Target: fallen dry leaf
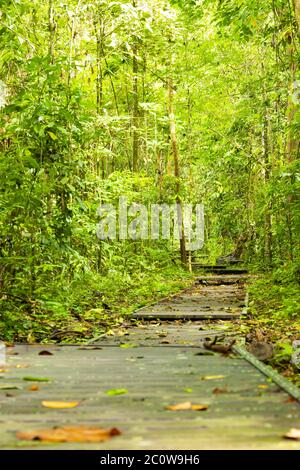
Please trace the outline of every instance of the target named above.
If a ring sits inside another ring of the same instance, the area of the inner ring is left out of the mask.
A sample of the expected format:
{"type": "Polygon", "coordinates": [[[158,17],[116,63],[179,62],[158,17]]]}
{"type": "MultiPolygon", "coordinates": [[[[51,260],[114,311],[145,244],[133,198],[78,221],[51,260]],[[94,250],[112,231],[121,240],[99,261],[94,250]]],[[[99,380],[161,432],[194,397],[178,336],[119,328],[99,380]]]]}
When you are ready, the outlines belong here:
{"type": "Polygon", "coordinates": [[[201,405],[197,404],[193,405],[192,403],[188,401],[189,402],[185,402],[174,405],[169,406],[165,407],[167,410],[174,411],[184,411],[188,410],[199,411],[203,411],[208,409],[208,406],[206,405],[201,405]]]}
{"type": "Polygon", "coordinates": [[[194,411],[204,411],[208,409],[208,405],[197,405],[199,404],[193,405],[192,403],[191,409],[194,411]]]}
{"type": "Polygon", "coordinates": [[[300,441],[300,429],[292,428],[290,431],[283,436],[284,438],[294,440],[300,441]]]}
{"type": "Polygon", "coordinates": [[[77,407],[80,403],[81,402],[71,402],[53,401],[42,401],[42,406],[43,406],[47,408],[60,409],[64,409],[77,407]]]}
{"type": "Polygon", "coordinates": [[[51,356],[54,354],[46,350],[43,350],[39,352],[38,355],[47,356],[51,356]]]}
{"type": "Polygon", "coordinates": [[[291,396],[287,399],[283,401],[285,402],[283,403],[293,403],[297,402],[296,398],[295,398],[291,396]]]}
{"type": "Polygon", "coordinates": [[[227,388],[226,387],[224,388],[219,388],[217,387],[213,389],[212,393],[215,394],[220,394],[229,393],[227,388]]]}
{"type": "Polygon", "coordinates": [[[21,431],[16,433],[17,438],[24,440],[28,440],[54,442],[103,442],[122,433],[117,428],[105,429],[82,426],[67,426],[65,427],[55,427],[51,429],[38,430],[25,432],[21,431]]]}
{"type": "Polygon", "coordinates": [[[35,385],[32,386],[27,389],[30,391],[38,391],[39,389],[39,387],[35,385]]]}

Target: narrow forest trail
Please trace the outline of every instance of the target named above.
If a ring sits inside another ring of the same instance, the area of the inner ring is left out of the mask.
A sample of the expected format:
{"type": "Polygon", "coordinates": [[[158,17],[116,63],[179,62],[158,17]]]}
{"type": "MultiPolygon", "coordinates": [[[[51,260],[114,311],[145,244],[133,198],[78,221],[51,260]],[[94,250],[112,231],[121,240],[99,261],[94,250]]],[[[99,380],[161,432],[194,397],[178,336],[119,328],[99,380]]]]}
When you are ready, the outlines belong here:
{"type": "Polygon", "coordinates": [[[284,439],[283,435],[293,427],[300,427],[300,404],[290,399],[287,393],[269,380],[258,370],[237,354],[224,355],[205,349],[203,345],[205,338],[226,335],[234,336],[234,326],[239,320],[243,307],[245,276],[219,276],[197,277],[195,286],[136,313],[131,325],[118,335],[101,337],[96,343],[84,346],[20,345],[9,349],[7,369],[1,372],[0,389],[0,447],[7,449],[49,449],[49,443],[21,441],[16,438],[16,432],[70,425],[85,425],[119,429],[122,434],[100,444],[50,444],[53,449],[142,449],[300,449],[300,443],[284,439]],[[206,410],[170,411],[166,407],[186,402],[208,406],[206,410]],[[78,406],[70,409],[50,409],[41,405],[45,401],[79,402],[78,406]],[[192,322],[179,317],[183,317],[200,316],[192,322]],[[46,383],[37,380],[42,378],[49,379],[46,383]],[[49,354],[39,354],[46,350],[49,354]],[[140,317],[149,319],[143,322],[140,317]]]}

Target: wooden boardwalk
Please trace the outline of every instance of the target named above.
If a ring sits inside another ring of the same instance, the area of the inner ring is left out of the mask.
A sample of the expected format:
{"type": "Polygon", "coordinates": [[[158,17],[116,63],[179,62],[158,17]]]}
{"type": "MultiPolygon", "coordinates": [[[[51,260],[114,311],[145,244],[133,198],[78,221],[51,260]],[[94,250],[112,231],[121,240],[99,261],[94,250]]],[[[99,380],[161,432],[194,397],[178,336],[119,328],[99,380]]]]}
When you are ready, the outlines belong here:
{"type": "Polygon", "coordinates": [[[156,318],[169,320],[178,319],[236,319],[240,317],[242,310],[245,306],[245,302],[244,283],[247,277],[242,277],[238,275],[224,276],[217,275],[213,276],[205,276],[197,278],[198,285],[181,293],[164,299],[152,305],[144,307],[135,312],[134,317],[143,319],[156,318]]]}
{"type": "Polygon", "coordinates": [[[203,338],[222,333],[228,328],[228,321],[207,320],[187,322],[176,320],[171,322],[155,320],[130,327],[120,335],[103,337],[93,346],[59,346],[55,345],[19,346],[9,349],[7,371],[0,374],[0,449],[126,449],[130,450],[173,449],[300,449],[300,442],[286,440],[282,436],[293,427],[300,427],[300,405],[258,371],[245,360],[233,355],[226,357],[203,349],[203,338]],[[81,424],[107,428],[116,427],[123,433],[104,443],[96,444],[55,444],[21,441],[16,438],[16,431],[36,430],[56,426],[81,424]],[[169,411],[165,407],[188,401],[209,406],[206,411],[169,411]],[[41,406],[43,401],[78,401],[80,406],[70,409],[51,409],[41,406]],[[50,382],[29,382],[24,380],[25,376],[33,378],[49,378],[50,382]],[[124,389],[122,395],[107,395],[107,390],[124,389]],[[49,351],[53,355],[38,355],[43,350],[49,351]],[[29,390],[33,385],[39,388],[35,391],[29,390]]]}

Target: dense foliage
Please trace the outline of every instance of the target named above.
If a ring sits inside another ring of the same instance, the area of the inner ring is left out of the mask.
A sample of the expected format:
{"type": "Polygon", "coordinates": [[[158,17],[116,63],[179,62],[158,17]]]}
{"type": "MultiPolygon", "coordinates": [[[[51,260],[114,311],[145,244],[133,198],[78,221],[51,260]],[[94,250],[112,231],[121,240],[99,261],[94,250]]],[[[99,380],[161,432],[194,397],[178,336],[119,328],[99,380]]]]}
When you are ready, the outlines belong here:
{"type": "Polygon", "coordinates": [[[109,323],[115,311],[122,323],[124,314],[137,305],[180,286],[190,276],[180,263],[177,244],[171,241],[127,240],[98,240],[96,236],[97,208],[100,202],[117,203],[119,196],[144,204],[181,201],[204,204],[206,212],[205,245],[198,255],[206,255],[212,263],[219,256],[233,251],[258,270],[274,270],[273,284],[290,282],[294,293],[293,308],[278,309],[289,319],[299,313],[300,258],[299,243],[300,224],[299,107],[298,101],[300,8],[298,0],[239,0],[199,1],[135,0],[113,2],[106,0],[1,0],[0,5],[0,237],[1,337],[8,339],[42,340],[54,334],[53,339],[67,339],[69,330],[80,335],[91,334],[109,323]],[[171,98],[174,102],[177,131],[178,159],[176,163],[169,123],[171,98]]]}

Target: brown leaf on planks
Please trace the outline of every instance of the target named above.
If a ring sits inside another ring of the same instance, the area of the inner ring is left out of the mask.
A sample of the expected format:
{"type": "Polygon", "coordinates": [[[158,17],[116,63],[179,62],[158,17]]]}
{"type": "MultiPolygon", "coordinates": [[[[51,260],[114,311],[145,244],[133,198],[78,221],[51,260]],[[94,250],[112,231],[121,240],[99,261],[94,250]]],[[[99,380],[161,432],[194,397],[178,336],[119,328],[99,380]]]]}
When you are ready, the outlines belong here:
{"type": "Polygon", "coordinates": [[[61,409],[65,409],[77,407],[80,403],[81,402],[71,402],[53,401],[42,401],[42,406],[47,407],[45,408],[61,409]]]}
{"type": "Polygon", "coordinates": [[[39,352],[38,355],[45,356],[51,356],[54,354],[52,353],[51,352],[46,350],[43,350],[39,352]]]}
{"type": "Polygon", "coordinates": [[[293,403],[297,402],[296,398],[295,398],[291,396],[285,400],[284,399],[284,403],[293,403]]]}
{"type": "Polygon", "coordinates": [[[292,428],[290,431],[283,436],[284,438],[294,440],[300,441],[300,429],[292,428]]]}
{"type": "Polygon", "coordinates": [[[192,404],[192,403],[188,401],[189,402],[185,402],[174,405],[168,406],[164,408],[171,411],[184,411],[188,410],[199,411],[204,411],[208,409],[208,405],[206,405],[192,404]]]}
{"type": "Polygon", "coordinates": [[[33,385],[27,389],[30,391],[38,391],[39,389],[40,388],[36,385],[33,385]]]}
{"type": "Polygon", "coordinates": [[[117,428],[103,429],[94,427],[78,426],[67,426],[65,427],[56,427],[48,429],[29,431],[20,431],[16,433],[17,438],[22,440],[56,442],[103,442],[122,433],[117,428]]]}
{"type": "Polygon", "coordinates": [[[229,393],[228,389],[226,387],[222,388],[219,388],[217,387],[213,389],[212,393],[217,395],[220,394],[224,394],[229,393]]]}

